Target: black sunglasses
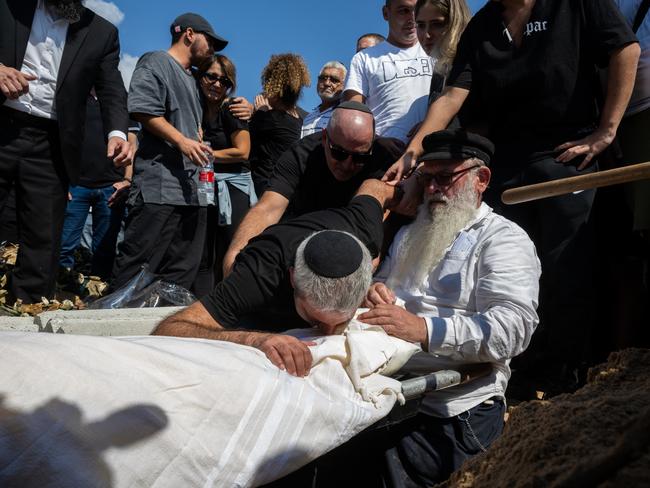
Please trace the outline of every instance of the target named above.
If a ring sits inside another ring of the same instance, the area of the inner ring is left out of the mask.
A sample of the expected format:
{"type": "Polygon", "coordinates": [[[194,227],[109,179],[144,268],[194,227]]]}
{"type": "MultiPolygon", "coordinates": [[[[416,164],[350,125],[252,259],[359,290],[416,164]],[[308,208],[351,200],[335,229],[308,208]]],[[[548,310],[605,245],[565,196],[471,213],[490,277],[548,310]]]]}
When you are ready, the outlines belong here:
{"type": "Polygon", "coordinates": [[[219,82],[222,86],[226,88],[230,88],[232,87],[232,83],[230,79],[226,77],[213,74],[213,73],[206,72],[202,75],[211,83],[214,83],[219,82]]]}
{"type": "Polygon", "coordinates": [[[318,77],[318,81],[320,82],[324,82],[328,80],[335,84],[337,84],[341,83],[341,79],[332,76],[326,75],[319,75],[318,77]]]}
{"type": "Polygon", "coordinates": [[[329,149],[332,156],[336,161],[343,161],[351,157],[353,163],[357,166],[361,166],[362,167],[367,164],[370,160],[372,156],[372,145],[370,150],[365,153],[361,153],[351,152],[332,144],[330,140],[329,136],[325,130],[325,133],[329,149]]]}
{"type": "Polygon", "coordinates": [[[473,169],[480,167],[480,165],[475,165],[452,173],[444,172],[435,174],[423,173],[418,169],[414,173],[418,182],[426,187],[430,185],[433,179],[439,187],[449,187],[459,179],[461,175],[473,169]]]}

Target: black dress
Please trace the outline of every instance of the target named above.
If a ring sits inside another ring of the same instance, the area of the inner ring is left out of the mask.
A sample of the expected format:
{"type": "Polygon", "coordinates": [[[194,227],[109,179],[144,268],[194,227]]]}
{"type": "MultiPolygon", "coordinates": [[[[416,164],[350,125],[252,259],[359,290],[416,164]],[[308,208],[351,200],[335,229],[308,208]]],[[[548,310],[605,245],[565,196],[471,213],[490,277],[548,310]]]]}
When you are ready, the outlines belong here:
{"type": "Polygon", "coordinates": [[[250,160],[253,179],[258,197],[260,197],[265,189],[276,162],[281,154],[300,139],[302,123],[302,118],[296,118],[283,111],[277,110],[260,111],[256,112],[250,122],[251,142],[251,149],[250,160]]]}
{"type": "MultiPolygon", "coordinates": [[[[222,279],[222,266],[223,258],[230,244],[236,230],[250,208],[250,199],[249,194],[245,193],[228,182],[226,184],[231,203],[231,223],[227,225],[219,225],[218,188],[218,176],[215,176],[215,202],[216,206],[208,208],[208,218],[206,240],[200,268],[194,286],[194,293],[200,297],[210,292],[216,283],[222,279]]],[[[212,119],[207,119],[207,110],[204,114],[203,127],[204,141],[209,142],[213,150],[220,150],[232,147],[232,134],[241,130],[248,131],[248,123],[237,118],[231,114],[226,103],[212,119]]],[[[240,174],[250,172],[250,163],[246,161],[237,163],[220,163],[217,159],[214,164],[215,174],[222,173],[240,174]]]]}

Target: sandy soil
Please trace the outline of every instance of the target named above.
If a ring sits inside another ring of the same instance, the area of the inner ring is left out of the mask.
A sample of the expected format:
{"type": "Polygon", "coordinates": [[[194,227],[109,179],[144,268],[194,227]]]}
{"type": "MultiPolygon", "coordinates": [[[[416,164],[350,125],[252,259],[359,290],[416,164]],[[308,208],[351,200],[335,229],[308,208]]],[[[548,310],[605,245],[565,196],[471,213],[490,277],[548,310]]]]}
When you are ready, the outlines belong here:
{"type": "Polygon", "coordinates": [[[557,396],[547,401],[536,401],[523,403],[514,408],[501,438],[483,455],[472,459],[450,478],[445,486],[462,488],[499,487],[650,487],[650,349],[627,349],[611,354],[606,363],[590,369],[587,384],[575,393],[557,396]]]}

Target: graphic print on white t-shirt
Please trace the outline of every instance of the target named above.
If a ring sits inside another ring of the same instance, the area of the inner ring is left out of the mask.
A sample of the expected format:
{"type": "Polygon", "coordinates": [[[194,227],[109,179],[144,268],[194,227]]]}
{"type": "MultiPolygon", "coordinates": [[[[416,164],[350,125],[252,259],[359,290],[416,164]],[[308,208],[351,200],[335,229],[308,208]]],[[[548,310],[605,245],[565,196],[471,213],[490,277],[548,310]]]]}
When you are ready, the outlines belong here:
{"type": "Polygon", "coordinates": [[[427,57],[425,58],[403,59],[402,60],[386,61],[383,62],[383,68],[384,82],[401,78],[410,78],[420,76],[432,76],[433,71],[433,67],[431,58],[427,57]]]}
{"type": "Polygon", "coordinates": [[[407,135],[414,125],[423,120],[427,110],[429,92],[435,61],[427,55],[419,43],[409,48],[400,48],[387,42],[383,42],[359,52],[352,58],[344,91],[350,90],[365,96],[365,102],[371,110],[375,118],[377,136],[397,138],[406,143],[408,139],[407,135]]]}

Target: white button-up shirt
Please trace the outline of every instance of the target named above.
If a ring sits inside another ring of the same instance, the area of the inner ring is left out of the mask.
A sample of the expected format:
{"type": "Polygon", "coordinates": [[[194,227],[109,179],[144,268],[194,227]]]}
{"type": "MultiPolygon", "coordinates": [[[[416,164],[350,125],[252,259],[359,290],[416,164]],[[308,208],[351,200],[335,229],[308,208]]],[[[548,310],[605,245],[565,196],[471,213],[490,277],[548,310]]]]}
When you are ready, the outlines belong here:
{"type": "Polygon", "coordinates": [[[29,92],[14,100],[6,100],[5,106],[40,117],[50,119],[56,119],[56,112],[55,99],[58,73],[62,57],[69,24],[66,19],[55,19],[44,4],[44,0],[39,0],[34,16],[29,39],[20,71],[36,77],[36,79],[29,82],[29,92]]]}
{"type": "Polygon", "coordinates": [[[321,112],[319,108],[317,107],[304,118],[301,130],[301,139],[323,129],[326,128],[333,113],[333,111],[338,105],[334,105],[321,112]]]}
{"type": "MultiPolygon", "coordinates": [[[[487,362],[493,365],[491,374],[468,383],[428,395],[423,402],[422,412],[439,417],[450,417],[465,411],[494,396],[504,396],[510,374],[510,359],[524,351],[528,345],[539,319],[536,312],[541,268],[534,245],[526,233],[514,223],[493,212],[489,206],[483,203],[475,219],[460,231],[442,259],[432,270],[418,290],[394,289],[394,293],[407,310],[426,319],[429,339],[428,347],[435,369],[453,369],[458,366],[487,362]]],[[[391,269],[391,256],[395,256],[403,242],[404,228],[397,235],[375,279],[385,283],[391,269]]]]}
{"type": "MultiPolygon", "coordinates": [[[[39,117],[57,120],[56,105],[57,80],[62,58],[69,26],[69,21],[63,18],[55,18],[45,5],[43,0],[39,0],[35,11],[28,42],[20,71],[27,74],[35,76],[35,80],[29,81],[29,92],[14,100],[6,99],[4,106],[39,117]]],[[[121,130],[113,130],[108,134],[108,138],[116,136],[126,140],[126,136],[121,130]]]]}

